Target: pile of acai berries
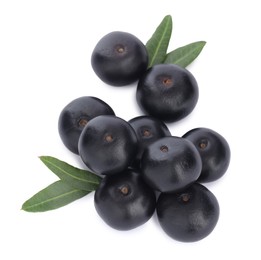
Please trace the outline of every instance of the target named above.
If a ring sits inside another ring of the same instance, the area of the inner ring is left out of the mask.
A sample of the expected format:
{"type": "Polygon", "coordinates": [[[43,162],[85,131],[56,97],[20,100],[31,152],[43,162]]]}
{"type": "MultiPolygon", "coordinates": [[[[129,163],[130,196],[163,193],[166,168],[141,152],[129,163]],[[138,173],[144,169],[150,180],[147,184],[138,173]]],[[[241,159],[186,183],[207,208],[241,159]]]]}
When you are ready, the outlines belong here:
{"type": "Polygon", "coordinates": [[[219,133],[207,128],[196,128],[189,131],[181,137],[172,136],[166,124],[180,120],[192,112],[198,101],[198,87],[196,79],[188,70],[173,64],[158,64],[148,68],[148,56],[146,47],[138,38],[129,33],[116,31],[106,35],[98,42],[93,51],[91,59],[93,70],[102,81],[113,86],[124,86],[138,81],[136,96],[137,103],[145,114],[127,121],[116,116],[112,108],[106,103],[97,97],[87,96],[77,98],[64,107],[59,118],[59,134],[66,147],[75,154],[79,154],[82,160],[91,172],[103,177],[99,186],[95,191],[94,201],[97,212],[108,225],[118,230],[129,230],[137,227],[148,221],[156,210],[158,221],[165,232],[171,237],[177,240],[187,242],[197,241],[209,235],[216,225],[219,217],[219,204],[214,194],[201,184],[219,179],[227,170],[230,160],[230,149],[228,143],[219,133]]]}

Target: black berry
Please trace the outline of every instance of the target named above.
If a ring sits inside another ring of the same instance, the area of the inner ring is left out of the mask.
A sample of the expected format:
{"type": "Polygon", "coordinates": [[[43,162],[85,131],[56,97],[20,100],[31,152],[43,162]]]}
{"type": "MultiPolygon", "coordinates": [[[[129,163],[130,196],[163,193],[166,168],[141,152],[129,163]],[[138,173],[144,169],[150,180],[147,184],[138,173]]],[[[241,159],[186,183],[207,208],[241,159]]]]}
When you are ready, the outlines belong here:
{"type": "Polygon", "coordinates": [[[186,133],[183,137],[191,141],[195,146],[199,152],[202,160],[202,171],[199,177],[198,182],[207,182],[214,181],[218,179],[224,175],[228,168],[230,161],[230,148],[228,143],[225,138],[218,133],[210,129],[206,128],[195,128],[186,133]]]}
{"type": "Polygon", "coordinates": [[[95,208],[102,219],[111,227],[120,230],[129,230],[138,227],[148,221],[155,211],[156,201],[155,194],[143,181],[139,173],[127,169],[125,172],[110,176],[104,177],[95,193],[95,208]]]}
{"type": "Polygon", "coordinates": [[[103,37],[97,44],[94,49],[92,54],[91,61],[92,67],[94,71],[101,80],[110,85],[119,86],[127,85],[137,80],[144,73],[147,68],[148,62],[148,57],[146,48],[142,42],[138,38],[131,34],[124,32],[116,31],[108,34],[103,37]]]}
{"type": "Polygon", "coordinates": [[[144,152],[141,161],[141,170],[142,176],[148,185],[150,185],[152,188],[161,192],[176,192],[187,187],[197,180],[201,172],[202,164],[200,156],[197,150],[191,142],[185,139],[179,137],[175,137],[164,137],[156,141],[147,147],[144,152]]]}
{"type": "Polygon", "coordinates": [[[210,192],[207,188],[200,184],[195,183],[188,188],[178,193],[168,194],[161,194],[158,199],[157,204],[157,214],[160,225],[167,234],[174,239],[185,242],[194,242],[203,239],[211,233],[217,224],[219,216],[219,205],[217,200],[213,193],[210,192]]]}
{"type": "Polygon", "coordinates": [[[180,120],[190,114],[196,105],[198,100],[198,85],[193,75],[189,71],[174,64],[160,64],[152,67],[142,76],[138,83],[137,91],[136,95],[138,104],[142,108],[144,112],[161,120],[168,122],[172,122],[180,120]]]}
{"type": "Polygon", "coordinates": [[[83,96],[72,101],[67,105],[63,109],[60,114],[58,124],[58,128],[61,139],[65,146],[71,151],[76,154],[79,154],[78,149],[78,143],[80,135],[83,129],[90,120],[97,116],[102,115],[114,115],[114,112],[110,106],[106,103],[98,98],[90,96],[83,96]]]}
{"type": "Polygon", "coordinates": [[[106,115],[104,116],[98,116],[90,121],[83,130],[79,140],[79,153],[84,163],[93,171],[98,174],[114,174],[125,170],[132,162],[135,156],[137,149],[137,138],[135,133],[131,126],[124,120],[118,117],[106,115]]]}

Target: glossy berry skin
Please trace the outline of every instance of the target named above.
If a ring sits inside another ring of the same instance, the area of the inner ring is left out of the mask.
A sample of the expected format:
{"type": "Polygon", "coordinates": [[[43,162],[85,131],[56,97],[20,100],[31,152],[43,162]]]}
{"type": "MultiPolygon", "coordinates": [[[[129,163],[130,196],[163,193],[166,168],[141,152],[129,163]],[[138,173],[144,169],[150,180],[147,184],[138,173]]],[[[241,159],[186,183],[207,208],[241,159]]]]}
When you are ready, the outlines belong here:
{"type": "Polygon", "coordinates": [[[193,75],[189,71],[174,64],[161,64],[153,66],[139,79],[136,95],[137,101],[139,105],[144,112],[161,120],[167,122],[174,122],[180,120],[190,114],[197,104],[199,92],[197,83],[193,75]]]}
{"type": "Polygon", "coordinates": [[[143,181],[139,173],[131,170],[126,170],[125,172],[110,176],[106,176],[101,182],[100,185],[95,192],[94,200],[96,209],[101,218],[111,227],[118,230],[129,230],[137,227],[148,221],[155,211],[156,201],[155,193],[143,181]]]}
{"type": "Polygon", "coordinates": [[[84,96],[76,99],[72,101],[64,107],[60,114],[58,122],[58,130],[62,141],[67,148],[72,152],[79,155],[78,148],[78,143],[80,135],[83,129],[88,122],[95,117],[101,115],[115,115],[111,107],[106,103],[100,99],[95,97],[89,96],[84,96]]]}
{"type": "Polygon", "coordinates": [[[102,37],[95,47],[92,54],[91,61],[92,67],[94,71],[101,80],[110,85],[117,86],[122,86],[127,85],[135,81],[146,71],[148,63],[148,56],[146,48],[142,42],[138,38],[133,35],[129,33],[118,31],[114,31],[102,37]]]}
{"type": "Polygon", "coordinates": [[[176,192],[187,187],[196,181],[200,174],[202,168],[202,164],[200,156],[194,145],[188,140],[178,137],[171,136],[173,137],[164,137],[148,146],[144,152],[141,161],[141,173],[146,183],[154,189],[159,191],[169,193],[176,192]]]}
{"type": "Polygon", "coordinates": [[[103,115],[105,116],[98,116],[90,121],[83,130],[79,140],[79,145],[78,147],[81,158],[88,168],[98,174],[105,174],[103,175],[113,174],[124,171],[132,162],[137,150],[137,138],[135,133],[131,126],[124,120],[115,116],[103,115]]]}
{"type": "Polygon", "coordinates": [[[188,188],[178,193],[168,194],[160,194],[157,203],[156,209],[159,222],[164,231],[171,237],[176,240],[184,242],[196,242],[208,236],[214,230],[219,218],[219,205],[217,200],[213,193],[209,191],[206,187],[198,183],[195,183],[188,188]]]}
{"type": "Polygon", "coordinates": [[[228,168],[230,161],[230,148],[228,143],[225,138],[218,133],[210,129],[206,128],[195,128],[186,133],[183,137],[192,142],[195,146],[199,152],[202,160],[202,171],[199,177],[198,181],[203,183],[208,182],[214,181],[220,178],[224,175],[228,168]]]}
{"type": "Polygon", "coordinates": [[[149,116],[139,116],[130,120],[129,122],[136,134],[138,141],[138,151],[135,157],[135,166],[139,168],[141,158],[144,151],[147,146],[151,144],[155,141],[163,137],[167,136],[171,136],[171,134],[167,126],[161,121],[153,117],[149,116]]]}

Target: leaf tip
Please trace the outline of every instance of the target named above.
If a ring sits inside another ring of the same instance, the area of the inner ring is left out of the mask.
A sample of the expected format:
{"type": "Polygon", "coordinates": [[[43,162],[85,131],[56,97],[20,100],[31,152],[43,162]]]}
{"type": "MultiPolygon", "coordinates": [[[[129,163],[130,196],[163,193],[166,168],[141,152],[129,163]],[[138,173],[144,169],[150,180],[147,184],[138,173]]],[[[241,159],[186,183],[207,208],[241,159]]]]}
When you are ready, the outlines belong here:
{"type": "Polygon", "coordinates": [[[51,156],[38,156],[39,159],[45,164],[46,161],[48,161],[48,159],[51,159],[51,156]]]}
{"type": "Polygon", "coordinates": [[[199,46],[202,50],[203,48],[206,44],[208,42],[204,41],[197,41],[199,42],[195,42],[193,43],[198,45],[198,48],[199,46]]]}
{"type": "Polygon", "coordinates": [[[42,156],[38,156],[39,159],[45,158],[49,156],[40,155],[42,156]]]}
{"type": "Polygon", "coordinates": [[[27,211],[25,204],[27,202],[24,202],[21,207],[20,210],[27,211]]]}
{"type": "Polygon", "coordinates": [[[169,24],[171,29],[170,29],[172,32],[172,16],[171,15],[167,15],[163,18],[162,23],[166,23],[169,24]]]}
{"type": "Polygon", "coordinates": [[[38,158],[42,161],[45,157],[46,156],[38,156],[38,158]]]}
{"type": "Polygon", "coordinates": [[[164,19],[171,19],[172,21],[172,16],[169,14],[165,16],[164,19]]]}

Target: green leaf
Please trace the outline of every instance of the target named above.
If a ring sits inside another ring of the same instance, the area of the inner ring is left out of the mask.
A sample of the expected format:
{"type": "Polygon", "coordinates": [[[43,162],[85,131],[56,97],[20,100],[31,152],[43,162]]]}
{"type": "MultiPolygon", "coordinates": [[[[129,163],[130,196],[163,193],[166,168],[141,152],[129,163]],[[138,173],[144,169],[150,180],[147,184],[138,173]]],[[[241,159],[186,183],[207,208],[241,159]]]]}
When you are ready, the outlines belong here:
{"type": "Polygon", "coordinates": [[[164,62],[165,63],[171,63],[179,65],[181,67],[185,68],[196,59],[202,50],[206,43],[205,41],[199,41],[184,46],[176,49],[173,51],[167,54],[166,58],[164,62]]]}
{"type": "Polygon", "coordinates": [[[48,186],[44,189],[40,191],[33,196],[22,205],[22,210],[24,210],[30,212],[42,212],[50,210],[53,210],[66,205],[90,193],[90,191],[85,191],[77,189],[76,189],[72,187],[66,183],[60,180],[59,180],[48,186]]]}
{"type": "Polygon", "coordinates": [[[164,60],[166,56],[167,50],[171,36],[172,30],[172,19],[170,15],[166,15],[160,24],[156,29],[154,33],[151,38],[150,38],[146,44],[147,52],[148,52],[149,62],[148,68],[152,67],[153,65],[163,63],[164,60]]]}
{"type": "Polygon", "coordinates": [[[91,191],[96,190],[102,178],[98,176],[91,172],[74,167],[65,162],[50,156],[40,156],[41,161],[55,174],[62,180],[73,187],[77,189],[88,191],[91,191]]]}

